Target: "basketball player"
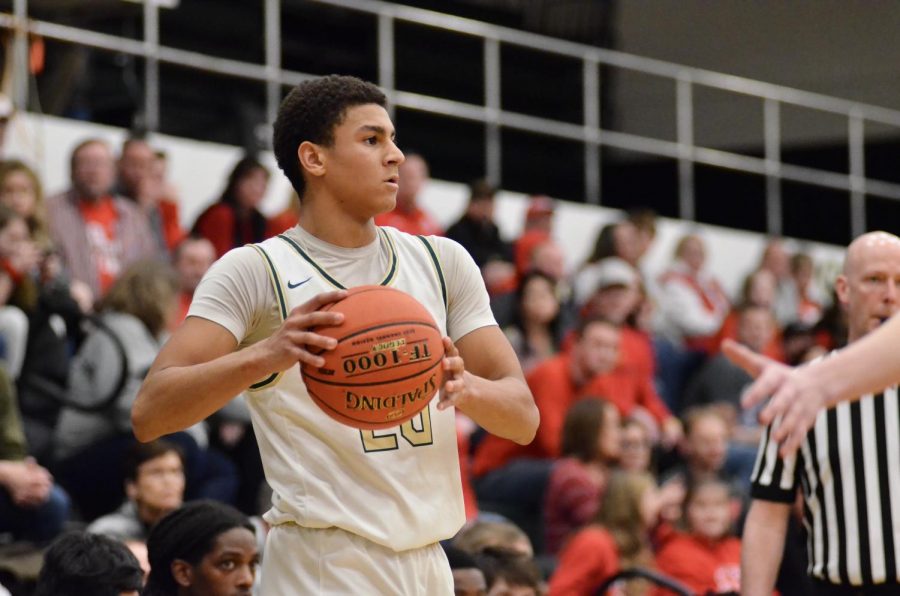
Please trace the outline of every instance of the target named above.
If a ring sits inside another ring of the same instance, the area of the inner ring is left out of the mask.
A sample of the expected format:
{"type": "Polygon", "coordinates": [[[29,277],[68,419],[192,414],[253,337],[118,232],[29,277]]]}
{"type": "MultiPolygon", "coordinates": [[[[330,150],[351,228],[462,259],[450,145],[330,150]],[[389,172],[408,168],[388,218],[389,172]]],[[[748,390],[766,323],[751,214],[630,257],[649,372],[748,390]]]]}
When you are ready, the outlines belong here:
{"type": "MultiPolygon", "coordinates": [[[[723,344],[724,351],[733,361],[758,378],[742,398],[743,406],[749,408],[770,398],[760,415],[761,424],[770,424],[777,416],[782,419],[773,432],[773,439],[781,445],[780,450],[783,456],[793,454],[805,438],[807,430],[812,427],[820,410],[834,406],[841,401],[855,400],[868,393],[877,392],[900,381],[900,360],[897,356],[897,347],[900,343],[900,317],[891,317],[889,310],[884,308],[882,313],[868,320],[872,332],[833,356],[802,367],[791,368],[749,350],[729,340],[723,344]]],[[[866,281],[869,286],[884,288],[885,301],[900,301],[900,276],[880,275],[866,281]]],[[[896,250],[900,245],[900,238],[884,231],[865,235],[868,242],[896,250]]]]}
{"type": "Polygon", "coordinates": [[[438,542],[454,535],[465,522],[452,408],[457,407],[489,432],[525,444],[535,436],[539,417],[514,353],[494,321],[478,268],[460,245],[442,238],[413,236],[373,225],[373,217],[394,208],[403,153],[398,149],[384,94],[377,87],[352,77],[328,76],[299,84],[283,101],[274,129],[275,157],[301,198],[300,224],[279,237],[229,252],[213,266],[197,288],[187,319],[158,355],[135,402],[132,414],[135,434],[144,441],[187,427],[207,417],[245,389],[268,481],[274,492],[272,509],[264,516],[270,525],[262,571],[262,594],[453,594],[452,574],[438,542]],[[444,383],[438,398],[409,422],[388,431],[360,431],[333,421],[312,402],[300,377],[298,361],[321,367],[324,359],[312,353],[316,348],[332,349],[335,342],[310,330],[315,327],[340,324],[343,315],[321,309],[345,296],[344,287],[381,283],[414,295],[431,313],[445,336],[444,383]]]}

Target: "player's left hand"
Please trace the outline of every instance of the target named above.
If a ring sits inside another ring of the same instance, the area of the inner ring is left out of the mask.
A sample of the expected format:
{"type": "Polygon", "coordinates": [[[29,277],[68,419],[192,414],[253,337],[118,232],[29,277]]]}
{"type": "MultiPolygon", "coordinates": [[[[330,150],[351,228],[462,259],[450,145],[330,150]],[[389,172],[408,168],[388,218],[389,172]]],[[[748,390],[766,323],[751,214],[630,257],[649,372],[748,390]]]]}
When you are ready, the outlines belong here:
{"type": "Polygon", "coordinates": [[[444,375],[444,382],[439,394],[438,410],[444,410],[452,406],[458,407],[469,398],[469,388],[468,379],[471,375],[465,371],[465,364],[457,349],[449,337],[444,337],[443,342],[445,353],[442,363],[444,375]]]}

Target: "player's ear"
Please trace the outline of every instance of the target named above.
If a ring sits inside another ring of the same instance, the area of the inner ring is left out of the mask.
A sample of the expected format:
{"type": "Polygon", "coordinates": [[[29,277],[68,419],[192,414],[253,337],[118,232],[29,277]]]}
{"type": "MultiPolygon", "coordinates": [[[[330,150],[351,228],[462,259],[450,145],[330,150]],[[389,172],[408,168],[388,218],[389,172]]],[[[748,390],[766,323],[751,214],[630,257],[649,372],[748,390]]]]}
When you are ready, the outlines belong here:
{"type": "Polygon", "coordinates": [[[193,582],[193,567],[187,562],[180,559],[174,559],[171,564],[170,569],[173,578],[178,585],[182,587],[190,587],[193,582]]]}
{"type": "Polygon", "coordinates": [[[322,147],[309,141],[305,141],[298,146],[297,154],[301,169],[313,176],[321,176],[325,174],[326,166],[326,157],[322,147]]]}

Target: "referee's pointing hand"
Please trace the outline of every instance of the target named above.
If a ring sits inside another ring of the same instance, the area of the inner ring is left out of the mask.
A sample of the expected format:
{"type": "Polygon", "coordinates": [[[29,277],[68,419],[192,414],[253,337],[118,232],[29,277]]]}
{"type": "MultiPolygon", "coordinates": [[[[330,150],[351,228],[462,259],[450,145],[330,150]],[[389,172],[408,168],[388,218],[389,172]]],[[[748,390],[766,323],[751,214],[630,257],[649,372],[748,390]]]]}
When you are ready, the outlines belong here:
{"type": "Polygon", "coordinates": [[[807,367],[792,368],[755,352],[727,338],[722,345],[723,353],[757,380],[742,395],[742,404],[745,409],[764,402],[768,397],[768,402],[759,414],[760,424],[767,425],[779,420],[773,427],[773,439],[780,444],[780,452],[783,458],[791,455],[797,450],[808,430],[813,426],[817,415],[826,402],[825,391],[817,385],[814,370],[807,367]]]}

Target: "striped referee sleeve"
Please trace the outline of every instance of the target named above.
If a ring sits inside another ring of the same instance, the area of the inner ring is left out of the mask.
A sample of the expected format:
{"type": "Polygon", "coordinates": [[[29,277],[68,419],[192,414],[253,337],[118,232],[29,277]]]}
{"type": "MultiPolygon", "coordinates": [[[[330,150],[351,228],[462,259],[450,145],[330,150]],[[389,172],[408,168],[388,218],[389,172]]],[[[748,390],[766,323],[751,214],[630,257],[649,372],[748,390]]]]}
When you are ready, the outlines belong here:
{"type": "Polygon", "coordinates": [[[779,454],[777,442],[771,440],[771,435],[774,425],[780,423],[780,417],[766,428],[761,438],[756,460],[751,478],[751,496],[755,499],[785,503],[793,503],[795,498],[800,476],[799,472],[801,467],[797,465],[798,454],[783,459],[779,454]]]}

